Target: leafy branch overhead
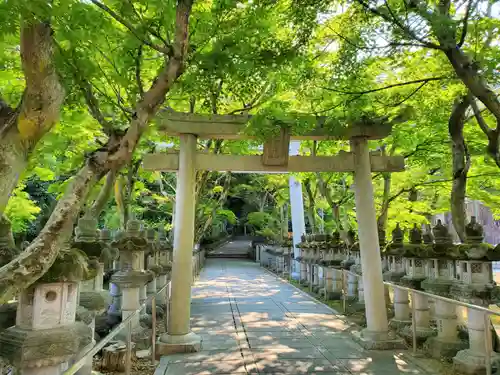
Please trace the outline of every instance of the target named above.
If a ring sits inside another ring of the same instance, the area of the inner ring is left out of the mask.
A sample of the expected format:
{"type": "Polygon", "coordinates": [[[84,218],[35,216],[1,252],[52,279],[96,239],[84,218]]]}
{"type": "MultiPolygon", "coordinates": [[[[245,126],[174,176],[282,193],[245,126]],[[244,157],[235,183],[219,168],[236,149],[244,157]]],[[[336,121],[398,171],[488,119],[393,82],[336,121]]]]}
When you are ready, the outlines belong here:
{"type": "MultiPolygon", "coordinates": [[[[149,225],[171,229],[176,216],[176,174],[144,171],[140,164],[144,153],[177,150],[178,140],[160,133],[155,118],[158,111],[251,116],[245,131],[254,140],[198,140],[198,152],[222,154],[261,154],[262,143],[287,128],[295,135],[316,130],[336,137],[352,125],[393,127],[390,137],[369,142],[372,151],[382,155],[404,155],[407,168],[401,173],[378,173],[373,175],[379,229],[390,232],[399,221],[404,229],[416,223],[428,223],[434,214],[451,211],[457,235],[464,236],[466,198],[482,200],[496,216],[499,212],[500,102],[498,97],[500,48],[495,38],[500,28],[497,1],[487,1],[353,0],[344,3],[330,0],[254,1],[128,1],[105,0],[47,2],[35,0],[0,2],[0,215],[0,222],[12,229],[18,244],[26,240],[31,244],[0,271],[0,293],[4,299],[43,276],[69,241],[76,219],[85,212],[99,218],[101,227],[122,228],[131,216],[140,216],[149,225]]],[[[289,175],[247,175],[197,171],[196,241],[202,241],[234,226],[277,238],[287,234],[290,215],[289,175]]],[[[344,231],[356,227],[351,173],[302,173],[293,176],[302,183],[308,232],[344,231]]],[[[348,141],[302,141],[300,154],[327,156],[350,150],[348,141]]]]}

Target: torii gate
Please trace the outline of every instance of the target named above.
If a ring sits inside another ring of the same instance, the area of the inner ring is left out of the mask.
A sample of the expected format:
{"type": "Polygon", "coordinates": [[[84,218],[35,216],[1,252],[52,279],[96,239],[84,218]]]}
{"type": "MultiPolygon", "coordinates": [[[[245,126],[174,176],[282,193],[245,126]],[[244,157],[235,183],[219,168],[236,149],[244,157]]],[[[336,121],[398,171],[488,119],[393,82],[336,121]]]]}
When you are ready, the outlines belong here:
{"type": "Polygon", "coordinates": [[[371,172],[395,172],[404,170],[404,158],[400,156],[387,156],[369,152],[368,139],[383,139],[390,134],[392,126],[386,122],[352,124],[333,136],[319,124],[317,128],[307,134],[293,134],[294,129],[282,129],[279,136],[264,143],[263,155],[220,155],[197,152],[197,139],[252,139],[243,133],[250,116],[246,115],[203,115],[171,112],[160,114],[156,121],[161,132],[180,138],[180,152],[147,154],[143,161],[143,169],[155,171],[178,171],[174,231],[174,247],[171,297],[168,332],[161,337],[157,347],[159,356],[176,352],[188,352],[200,350],[200,338],[190,330],[191,279],[192,269],[191,255],[194,244],[195,197],[195,174],[197,170],[226,171],[245,173],[329,172],[354,172],[355,197],[366,311],[367,327],[362,333],[362,338],[373,348],[386,348],[389,339],[383,280],[371,172]],[[342,152],[335,156],[288,156],[290,139],[301,140],[350,140],[351,152],[342,152]]]}

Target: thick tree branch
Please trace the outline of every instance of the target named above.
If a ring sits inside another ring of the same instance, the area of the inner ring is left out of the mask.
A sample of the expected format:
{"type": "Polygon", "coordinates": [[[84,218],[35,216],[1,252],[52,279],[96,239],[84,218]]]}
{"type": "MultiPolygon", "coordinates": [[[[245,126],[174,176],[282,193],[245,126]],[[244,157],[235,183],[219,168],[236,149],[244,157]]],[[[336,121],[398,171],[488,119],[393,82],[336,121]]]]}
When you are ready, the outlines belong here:
{"type": "Polygon", "coordinates": [[[469,18],[471,11],[473,0],[469,0],[467,4],[466,12],[464,18],[462,22],[462,30],[460,38],[458,43],[458,47],[462,47],[465,41],[468,28],[468,24],[469,18]]]}
{"type": "Polygon", "coordinates": [[[475,99],[471,99],[471,106],[473,110],[474,116],[479,126],[483,132],[488,138],[489,139],[492,135],[493,129],[488,126],[481,114],[481,112],[478,107],[477,103],[475,99]]]}
{"type": "Polygon", "coordinates": [[[470,154],[464,139],[463,130],[466,117],[466,112],[473,97],[469,94],[462,98],[455,104],[450,117],[448,125],[449,133],[452,143],[452,164],[453,180],[450,200],[451,204],[452,221],[455,229],[462,243],[466,241],[465,233],[466,217],[465,203],[467,176],[470,166],[470,154]]]}
{"type": "Polygon", "coordinates": [[[97,219],[100,215],[106,204],[108,202],[114,187],[117,175],[116,171],[110,170],[106,176],[106,180],[104,184],[97,197],[93,203],[91,209],[91,216],[97,219]]]}
{"type": "Polygon", "coordinates": [[[26,83],[26,87],[18,110],[17,127],[22,139],[26,144],[28,153],[36,143],[53,125],[59,116],[59,111],[64,99],[64,90],[60,83],[54,61],[54,45],[51,26],[46,23],[40,23],[33,20],[29,21],[24,20],[21,32],[21,55],[22,67],[26,83]]]}
{"type": "Polygon", "coordinates": [[[144,93],[144,89],[141,76],[141,72],[142,52],[142,46],[141,44],[138,48],[137,55],[135,59],[135,76],[138,90],[140,97],[142,97],[144,93]]]}

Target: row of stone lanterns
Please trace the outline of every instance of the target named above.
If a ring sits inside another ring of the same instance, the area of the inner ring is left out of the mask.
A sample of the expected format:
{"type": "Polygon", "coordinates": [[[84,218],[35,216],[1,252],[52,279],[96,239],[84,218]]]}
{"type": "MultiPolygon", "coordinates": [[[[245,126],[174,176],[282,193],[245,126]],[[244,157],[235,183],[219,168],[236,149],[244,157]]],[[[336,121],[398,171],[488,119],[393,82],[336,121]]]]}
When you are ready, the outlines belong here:
{"type": "MultiPolygon", "coordinates": [[[[439,220],[431,232],[423,232],[415,226],[409,233],[409,243],[404,243],[404,233],[398,225],[392,234],[392,242],[385,244],[385,233],[379,234],[383,261],[385,268],[384,279],[408,288],[425,291],[432,294],[484,307],[497,301],[497,288],[492,275],[492,261],[500,260],[500,252],[483,242],[482,228],[473,217],[467,227],[467,244],[454,245],[446,228],[439,220]]],[[[422,344],[428,353],[435,358],[452,358],[456,371],[464,373],[476,373],[485,369],[486,333],[484,327],[484,312],[467,308],[467,321],[468,343],[459,338],[457,311],[464,311],[455,304],[418,293],[412,293],[412,309],[410,309],[409,294],[407,290],[395,287],[393,296],[394,316],[390,323],[391,328],[410,341],[415,330],[418,344],[422,344]],[[412,327],[411,310],[414,314],[416,327],[412,327]]],[[[345,241],[341,242],[338,234],[330,235],[304,235],[300,244],[301,256],[297,260],[300,265],[300,283],[329,299],[340,299],[344,282],[346,298],[355,302],[355,308],[364,308],[364,291],[361,273],[360,250],[353,232],[348,232],[345,241]],[[343,280],[342,269],[347,270],[347,280],[343,280]]],[[[271,265],[272,271],[283,272],[279,258],[291,253],[290,249],[277,250],[275,246],[264,246],[263,266],[271,265]]],[[[492,365],[500,363],[496,353],[491,353],[492,365]]]]}
{"type": "MultiPolygon", "coordinates": [[[[122,320],[139,309],[146,298],[151,297],[167,285],[172,266],[172,249],[163,228],[144,230],[141,222],[134,219],[128,221],[126,230],[117,232],[113,237],[109,230],[97,230],[97,219],[85,216],[78,221],[71,249],[63,250],[45,276],[20,294],[14,326],[0,328],[0,356],[6,360],[22,374],[42,374],[58,375],[65,371],[70,364],[78,359],[78,355],[93,346],[99,338],[94,331],[104,335],[122,320]],[[104,290],[104,276],[106,272],[112,274],[108,291],[104,290]]],[[[150,329],[153,320],[146,315],[132,317],[132,339],[137,350],[149,347],[152,339],[150,329]]],[[[0,238],[0,266],[10,261],[18,253],[13,249],[7,249],[6,242],[0,238]]],[[[197,249],[193,251],[193,279],[204,264],[204,252],[197,249]]],[[[157,314],[168,308],[165,290],[156,297],[157,314]]],[[[91,374],[92,364],[89,358],[89,362],[78,374],[91,374]]],[[[123,330],[118,337],[124,339],[127,331],[123,330]]],[[[150,314],[153,309],[149,305],[146,310],[150,314]]]]}

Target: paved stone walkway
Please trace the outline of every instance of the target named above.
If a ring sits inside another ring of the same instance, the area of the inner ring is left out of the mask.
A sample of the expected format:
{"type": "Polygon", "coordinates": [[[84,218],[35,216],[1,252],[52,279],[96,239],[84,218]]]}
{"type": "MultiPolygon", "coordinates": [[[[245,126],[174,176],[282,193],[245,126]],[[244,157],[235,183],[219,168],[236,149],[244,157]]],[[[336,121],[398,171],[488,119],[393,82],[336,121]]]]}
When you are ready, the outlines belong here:
{"type": "Polygon", "coordinates": [[[163,357],[154,375],[257,374],[367,374],[375,375],[423,374],[427,373],[402,359],[401,353],[366,351],[351,340],[347,331],[348,325],[325,306],[316,302],[306,294],[279,280],[252,262],[240,260],[210,259],[193,289],[191,320],[193,330],[203,338],[202,351],[190,354],[180,354],[163,357]]]}
{"type": "Polygon", "coordinates": [[[251,241],[245,240],[233,240],[228,242],[222,246],[210,252],[210,257],[243,258],[247,258],[249,250],[251,245],[251,241]]]}

